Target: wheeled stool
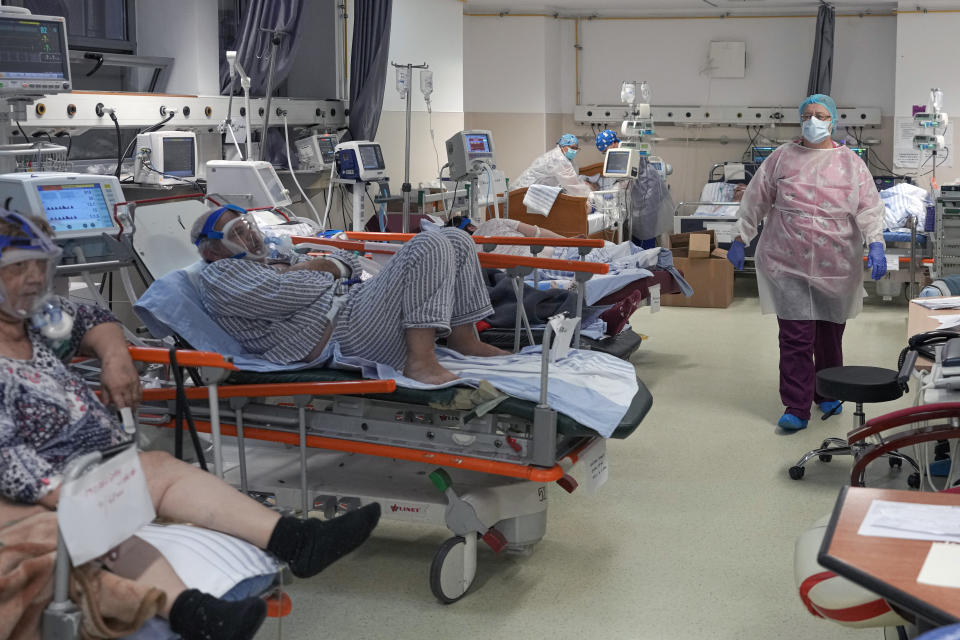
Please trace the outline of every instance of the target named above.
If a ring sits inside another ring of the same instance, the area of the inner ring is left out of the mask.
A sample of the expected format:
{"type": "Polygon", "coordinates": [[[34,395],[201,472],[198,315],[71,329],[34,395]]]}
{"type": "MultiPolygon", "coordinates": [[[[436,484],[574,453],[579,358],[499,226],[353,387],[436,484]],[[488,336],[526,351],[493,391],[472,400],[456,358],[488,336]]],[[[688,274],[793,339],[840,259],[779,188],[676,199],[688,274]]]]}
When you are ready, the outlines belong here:
{"type": "MultiPolygon", "coordinates": [[[[906,381],[909,377],[909,369],[905,366],[900,372],[879,367],[861,366],[843,366],[824,369],[816,374],[816,387],[819,395],[845,402],[853,402],[857,405],[854,413],[856,429],[862,427],[866,421],[863,409],[863,404],[887,402],[900,398],[906,389],[906,381]]],[[[822,443],[821,447],[808,452],[793,466],[789,468],[789,476],[796,481],[804,477],[806,463],[814,457],[828,463],[834,455],[847,455],[856,456],[864,445],[859,444],[852,446],[844,438],[827,438],[822,443]]],[[[897,452],[892,452],[887,455],[890,467],[900,468],[905,459],[919,473],[919,468],[916,462],[908,456],[897,452]]],[[[919,484],[919,474],[913,474],[907,479],[910,486],[916,488],[919,484]]]]}

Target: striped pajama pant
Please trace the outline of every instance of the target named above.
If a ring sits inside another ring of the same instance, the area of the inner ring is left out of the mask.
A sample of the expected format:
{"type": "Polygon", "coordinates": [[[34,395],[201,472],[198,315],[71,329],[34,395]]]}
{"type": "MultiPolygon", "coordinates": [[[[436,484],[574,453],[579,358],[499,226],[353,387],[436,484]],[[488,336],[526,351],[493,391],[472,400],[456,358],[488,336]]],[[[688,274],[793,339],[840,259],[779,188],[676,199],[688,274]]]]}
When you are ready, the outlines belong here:
{"type": "Polygon", "coordinates": [[[405,331],[412,328],[435,328],[439,337],[447,337],[452,327],[474,323],[492,314],[493,310],[483,280],[474,242],[469,235],[458,229],[447,228],[437,231],[418,234],[395,254],[379,274],[367,281],[351,288],[346,302],[338,315],[332,339],[337,342],[344,356],[359,356],[403,371],[407,354],[405,331]]]}

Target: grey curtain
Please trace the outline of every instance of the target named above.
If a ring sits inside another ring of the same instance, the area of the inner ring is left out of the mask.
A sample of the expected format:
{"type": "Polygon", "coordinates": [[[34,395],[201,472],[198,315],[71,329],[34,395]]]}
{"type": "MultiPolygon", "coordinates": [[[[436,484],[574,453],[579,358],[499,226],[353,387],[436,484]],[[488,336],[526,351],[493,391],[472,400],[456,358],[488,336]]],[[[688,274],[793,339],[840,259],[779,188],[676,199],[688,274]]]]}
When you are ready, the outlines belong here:
{"type": "Polygon", "coordinates": [[[807,95],[820,94],[830,94],[831,89],[834,45],[835,23],[835,8],[822,2],[818,12],[816,28],[816,33],[809,79],[808,84],[807,95]]]}
{"type": "Polygon", "coordinates": [[[350,72],[350,96],[349,137],[354,140],[372,140],[376,133],[382,109],[387,74],[393,0],[354,0],[354,22],[350,72]]]}
{"type": "MultiPolygon", "coordinates": [[[[238,32],[232,42],[224,42],[225,48],[237,51],[237,59],[251,79],[251,96],[263,96],[266,91],[270,61],[271,35],[260,28],[284,30],[287,34],[280,40],[275,68],[274,87],[279,86],[289,74],[297,48],[301,40],[300,26],[304,0],[249,0],[243,13],[238,32]]],[[[231,82],[229,67],[223,57],[220,66],[221,94],[229,94],[231,82]]],[[[238,81],[234,89],[238,94],[240,90],[238,81]]]]}

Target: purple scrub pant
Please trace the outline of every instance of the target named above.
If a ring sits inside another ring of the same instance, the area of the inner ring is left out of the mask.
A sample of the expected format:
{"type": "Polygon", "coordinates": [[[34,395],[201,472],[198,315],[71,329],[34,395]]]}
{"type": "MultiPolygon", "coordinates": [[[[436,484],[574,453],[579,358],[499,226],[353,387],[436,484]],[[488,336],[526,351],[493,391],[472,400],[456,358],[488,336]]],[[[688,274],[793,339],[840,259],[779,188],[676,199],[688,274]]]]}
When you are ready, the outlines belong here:
{"type": "Polygon", "coordinates": [[[818,403],[832,399],[823,397],[816,393],[816,372],[827,368],[843,366],[842,341],[845,324],[810,320],[785,320],[778,317],[780,356],[780,395],[787,412],[803,420],[810,420],[812,400],[818,403]]]}

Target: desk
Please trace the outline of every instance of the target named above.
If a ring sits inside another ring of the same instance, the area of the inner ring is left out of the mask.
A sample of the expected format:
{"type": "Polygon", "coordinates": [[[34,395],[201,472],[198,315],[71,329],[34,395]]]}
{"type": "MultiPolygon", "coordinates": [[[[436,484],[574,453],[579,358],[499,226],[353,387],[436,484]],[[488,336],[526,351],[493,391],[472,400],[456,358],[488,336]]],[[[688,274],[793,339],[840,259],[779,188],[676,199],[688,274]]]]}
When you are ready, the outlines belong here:
{"type": "MultiPolygon", "coordinates": [[[[937,329],[939,328],[939,323],[929,316],[950,315],[960,314],[960,309],[933,310],[927,309],[916,303],[912,300],[909,304],[907,335],[907,339],[917,334],[937,329]]],[[[929,360],[921,357],[917,361],[915,368],[919,370],[928,371],[932,368],[933,363],[929,360]]],[[[960,327],[956,330],[960,331],[960,327]]]]}
{"type": "Polygon", "coordinates": [[[921,584],[916,581],[932,542],[867,536],[859,536],[857,532],[873,500],[879,499],[904,502],[960,506],[960,493],[924,493],[856,487],[844,487],[839,496],[819,552],[818,561],[821,565],[877,594],[898,607],[914,614],[924,622],[937,626],[960,622],[960,589],[946,588],[921,584]]]}

